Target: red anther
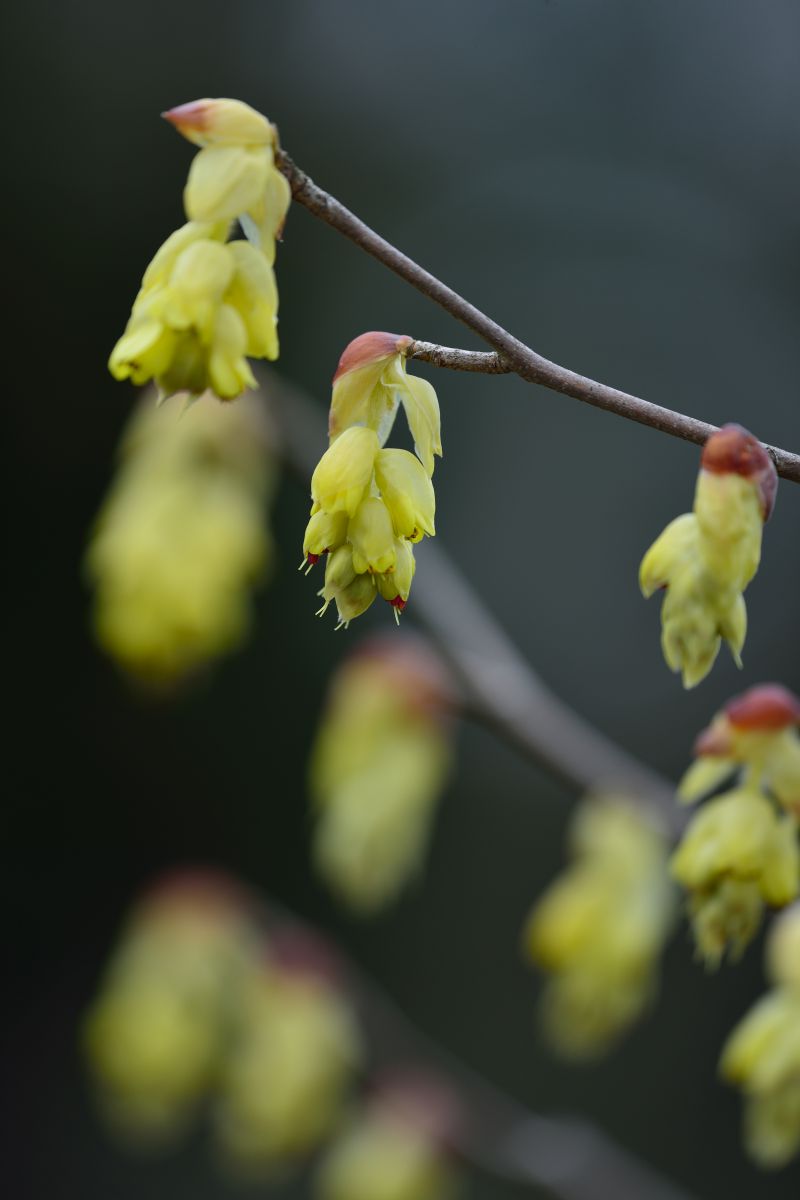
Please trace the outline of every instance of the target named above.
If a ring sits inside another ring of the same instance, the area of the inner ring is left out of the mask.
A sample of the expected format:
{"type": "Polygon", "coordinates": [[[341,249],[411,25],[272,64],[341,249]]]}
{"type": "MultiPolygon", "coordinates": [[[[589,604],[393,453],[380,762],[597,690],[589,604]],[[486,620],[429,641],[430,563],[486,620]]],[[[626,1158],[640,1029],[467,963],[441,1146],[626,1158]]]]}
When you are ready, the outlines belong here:
{"type": "Polygon", "coordinates": [[[739,729],[754,730],[775,731],[800,723],[800,699],[780,684],[765,684],[753,688],[729,702],[725,709],[725,714],[732,725],[739,729]]]}
{"type": "Polygon", "coordinates": [[[311,565],[316,565],[322,555],[308,553],[306,557],[307,557],[307,562],[311,565]]]}
{"type": "Polygon", "coordinates": [[[402,612],[406,606],[407,601],[403,599],[399,594],[389,601],[390,605],[395,608],[402,612]]]}

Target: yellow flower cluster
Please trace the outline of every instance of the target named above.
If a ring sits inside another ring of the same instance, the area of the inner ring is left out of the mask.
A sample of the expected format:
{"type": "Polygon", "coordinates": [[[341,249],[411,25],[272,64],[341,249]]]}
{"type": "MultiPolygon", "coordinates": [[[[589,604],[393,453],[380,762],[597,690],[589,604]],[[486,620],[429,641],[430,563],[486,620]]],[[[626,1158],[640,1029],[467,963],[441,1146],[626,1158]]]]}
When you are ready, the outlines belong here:
{"type": "Polygon", "coordinates": [[[148,895],[135,911],[85,1023],[84,1044],[105,1116],[121,1136],[144,1145],[164,1143],[183,1131],[201,1103],[212,1107],[216,1135],[228,1162],[241,1173],[265,1172],[294,1163],[317,1145],[338,1118],[360,1057],[360,1037],[329,954],[302,933],[278,930],[265,939],[249,899],[231,882],[206,871],[176,874],[148,895]]]}
{"type": "Polygon", "coordinates": [[[328,884],[351,908],[363,913],[373,912],[391,902],[419,868],[426,850],[432,819],[451,762],[450,738],[443,711],[449,686],[429,647],[404,634],[401,640],[374,639],[363,644],[336,674],[312,754],[309,784],[315,809],[314,856],[317,868],[328,884]]]}
{"type": "Polygon", "coordinates": [[[328,554],[320,614],[335,600],[341,627],[363,613],[379,595],[394,607],[396,618],[407,602],[415,569],[413,544],[434,533],[435,500],[432,482],[435,455],[441,455],[440,418],[436,393],[428,381],[406,374],[405,357],[413,339],[374,331],[357,337],[344,351],[334,378],[329,424],[330,446],[313,473],[311,517],[304,536],[304,562],[311,566],[328,554]],[[416,456],[404,450],[383,448],[402,402],[415,444],[416,456]]]}
{"type": "Polygon", "coordinates": [[[602,795],[588,798],[580,807],[569,831],[573,863],[550,887],[532,909],[524,931],[524,945],[529,958],[550,975],[541,998],[541,1016],[546,1036],[556,1049],[569,1058],[586,1058],[604,1053],[640,1015],[656,991],[658,959],[672,923],[675,897],[667,875],[667,848],[665,838],[644,820],[634,804],[619,797],[602,795]]]}
{"type": "Polygon", "coordinates": [[[723,1050],[720,1065],[721,1075],[741,1089],[745,1097],[745,1140],[749,1153],[762,1166],[775,1169],[784,1166],[800,1151],[800,903],[785,912],[773,925],[767,947],[767,972],[774,986],[750,1011],[734,1029],[723,1050]]]}
{"type": "Polygon", "coordinates": [[[173,404],[156,407],[149,397],[139,406],[123,437],[118,473],[97,519],[85,560],[86,574],[95,588],[94,625],[99,644],[128,672],[147,681],[166,685],[236,646],[246,634],[250,619],[250,588],[270,563],[271,543],[264,525],[264,506],[273,481],[263,409],[252,397],[233,407],[222,407],[206,396],[181,415],[173,404]]]}
{"type": "Polygon", "coordinates": [[[742,775],[736,787],[705,803],[691,821],[672,860],[672,873],[689,892],[689,906],[698,952],[711,967],[718,964],[728,948],[738,958],[760,925],[765,904],[779,908],[793,901],[800,889],[800,847],[797,840],[800,823],[800,700],[776,684],[755,687],[729,703],[697,741],[695,751],[699,758],[682,779],[678,795],[686,802],[698,801],[736,773],[742,775]]]}
{"type": "Polygon", "coordinates": [[[401,1079],[384,1085],[360,1112],[356,1114],[324,1157],[317,1176],[316,1190],[321,1200],[448,1200],[456,1194],[458,1180],[445,1152],[445,1145],[452,1132],[448,1125],[453,1119],[452,1102],[438,1089],[431,1089],[427,1080],[406,1081],[401,1079]],[[443,1111],[443,1100],[449,1111],[443,1111]]]}
{"type": "Polygon", "coordinates": [[[704,446],[692,513],[684,514],[671,522],[647,552],[640,566],[640,586],[646,598],[662,588],[666,591],[661,613],[663,654],[671,671],[681,672],[685,688],[694,687],[710,672],[724,638],[738,666],[746,635],[747,617],[743,593],[759,565],[763,525],[773,508],[778,476],[771,458],[758,440],[738,425],[728,424],[712,435],[704,446]]]}
{"type": "Polygon", "coordinates": [[[158,251],[146,271],[127,326],[110,357],[109,368],[114,377],[141,384],[153,378],[164,395],[184,391],[195,397],[209,389],[221,399],[232,399],[256,384],[247,357],[277,359],[277,291],[273,270],[276,238],[280,235],[291,198],[288,182],[275,166],[276,130],[265,117],[240,101],[221,99],[192,102],[163,114],[183,135],[202,147],[192,163],[183,199],[189,222],[171,235],[158,251]],[[234,219],[240,223],[249,241],[227,241],[234,219]]]}

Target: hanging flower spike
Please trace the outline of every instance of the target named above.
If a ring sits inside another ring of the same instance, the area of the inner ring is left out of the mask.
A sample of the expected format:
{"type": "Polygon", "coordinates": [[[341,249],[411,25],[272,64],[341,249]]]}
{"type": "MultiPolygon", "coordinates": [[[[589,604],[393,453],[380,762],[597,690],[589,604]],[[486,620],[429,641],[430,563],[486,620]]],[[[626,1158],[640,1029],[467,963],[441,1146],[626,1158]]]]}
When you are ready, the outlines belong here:
{"type": "Polygon", "coordinates": [[[774,986],[750,1011],[735,1028],[724,1046],[720,1062],[720,1072],[727,1081],[739,1087],[745,1096],[745,1142],[749,1153],[760,1166],[774,1169],[786,1165],[800,1149],[800,905],[794,905],[773,924],[766,948],[767,973],[774,986]]]}
{"type": "Polygon", "coordinates": [[[275,261],[275,240],[280,238],[292,193],[287,180],[275,167],[274,152],[277,146],[277,131],[267,118],[241,101],[226,99],[203,99],[179,106],[162,114],[185,138],[201,148],[192,163],[184,195],[185,208],[188,219],[200,221],[240,220],[248,237],[264,254],[271,265],[275,261]]]}
{"type": "Polygon", "coordinates": [[[747,614],[742,593],[758,568],[763,525],[772,511],[777,485],[775,465],[761,443],[739,425],[728,424],[711,436],[703,449],[692,514],[684,514],[671,522],[645,555],[640,568],[640,586],[647,599],[658,589],[667,589],[662,609],[662,649],[669,668],[682,674],[684,687],[692,688],[709,673],[724,638],[738,666],[746,634],[747,614]]]}
{"type": "Polygon", "coordinates": [[[736,770],[744,770],[757,787],[774,795],[786,810],[800,822],[800,699],[779,684],[765,684],[753,688],[729,702],[700,735],[695,744],[696,763],[687,771],[679,787],[679,797],[686,802],[694,802],[713,790],[736,770]]]}
{"type": "Polygon", "coordinates": [[[329,420],[330,445],[312,476],[312,511],[305,535],[303,565],[313,566],[326,551],[331,554],[322,591],[323,611],[335,599],[342,626],[368,608],[378,594],[393,607],[397,619],[407,603],[416,565],[411,544],[435,533],[435,497],[431,480],[435,455],[441,455],[440,420],[435,390],[425,381],[406,375],[405,357],[414,340],[409,337],[374,331],[357,337],[344,351],[335,374],[329,420]],[[384,449],[400,404],[404,405],[418,456],[401,449],[384,449]],[[344,513],[350,518],[347,525],[332,519],[344,513]]]}
{"type": "Polygon", "coordinates": [[[108,366],[115,378],[141,384],[153,378],[164,395],[185,391],[194,398],[209,389],[221,399],[232,399],[257,384],[246,358],[278,358],[277,318],[278,298],[273,269],[276,239],[280,234],[291,196],[288,182],[274,166],[275,130],[266,118],[238,100],[202,100],[162,114],[191,141],[202,147],[192,164],[184,198],[188,223],[169,237],[148,266],[125,331],[112,352],[108,366]],[[249,240],[228,242],[233,221],[238,219],[249,240]]]}
{"type": "Polygon", "coordinates": [[[779,908],[793,901],[800,888],[800,848],[798,844],[798,784],[800,780],[800,742],[797,731],[800,703],[790,692],[776,684],[758,686],[731,701],[698,738],[694,749],[699,758],[682,779],[678,796],[687,803],[697,801],[735,774],[742,775],[738,786],[705,804],[691,820],[672,859],[672,873],[689,891],[689,908],[698,951],[709,966],[716,966],[729,947],[735,958],[741,954],[759,927],[765,903],[779,908]]]}

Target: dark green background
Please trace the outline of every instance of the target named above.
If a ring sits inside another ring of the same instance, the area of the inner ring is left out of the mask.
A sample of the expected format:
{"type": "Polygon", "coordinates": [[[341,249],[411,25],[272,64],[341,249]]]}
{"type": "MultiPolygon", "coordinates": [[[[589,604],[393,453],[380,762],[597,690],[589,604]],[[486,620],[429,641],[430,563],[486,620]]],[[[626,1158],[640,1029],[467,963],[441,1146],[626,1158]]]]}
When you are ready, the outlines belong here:
{"type": "MultiPolygon", "coordinates": [[[[2,130],[10,243],[4,257],[7,341],[3,369],[14,440],[7,473],[7,642],[15,668],[5,685],[16,728],[8,762],[10,817],[3,823],[10,955],[6,1117],[12,1196],[98,1200],[229,1200],[202,1141],[170,1160],[141,1164],[115,1151],[94,1121],[75,1048],[76,1028],[129,899],[156,872],[175,861],[210,860],[260,886],[332,932],[430,1034],[534,1108],[584,1113],[706,1199],[797,1196],[799,1168],[766,1178],[747,1165],[738,1142],[739,1099],[715,1080],[721,1039],[763,987],[758,946],[741,967],[704,978],[682,930],[668,956],[662,1000],[616,1056],[600,1067],[569,1071],[547,1056],[533,1028],[535,982],[518,960],[518,931],[528,904],[557,868],[571,795],[479,731],[470,730],[441,814],[425,880],[393,913],[366,927],[340,916],[308,871],[304,760],[329,671],[355,638],[314,619],[311,583],[295,573],[307,503],[300,487],[287,481],[275,512],[281,571],[261,601],[253,643],[179,704],[154,706],[133,695],[91,645],[79,565],[86,530],[109,479],[113,449],[134,395],[105,371],[146,261],[181,217],[180,194],[192,151],[157,116],[162,109],[204,95],[237,95],[269,114],[297,162],[381,231],[544,353],[577,369],[711,421],[740,420],[766,440],[798,448],[800,285],[800,7],[795,0],[449,0],[387,4],[306,0],[126,4],[31,0],[7,13],[2,130]]],[[[437,374],[446,456],[436,475],[440,539],[558,694],[631,750],[674,777],[685,767],[693,735],[732,692],[767,678],[798,686],[800,487],[782,484],[760,571],[747,596],[752,622],[741,676],[724,656],[702,687],[686,696],[659,658],[657,601],[645,606],[635,585],[639,556],[668,519],[690,505],[697,449],[515,380],[437,374]]],[[[283,372],[327,403],[329,376],[346,341],[366,328],[387,328],[430,340],[475,345],[446,315],[299,209],[291,212],[278,262],[283,372]]],[[[500,1199],[513,1192],[482,1179],[471,1194],[500,1199]]],[[[358,626],[387,626],[383,607],[358,626]]]]}

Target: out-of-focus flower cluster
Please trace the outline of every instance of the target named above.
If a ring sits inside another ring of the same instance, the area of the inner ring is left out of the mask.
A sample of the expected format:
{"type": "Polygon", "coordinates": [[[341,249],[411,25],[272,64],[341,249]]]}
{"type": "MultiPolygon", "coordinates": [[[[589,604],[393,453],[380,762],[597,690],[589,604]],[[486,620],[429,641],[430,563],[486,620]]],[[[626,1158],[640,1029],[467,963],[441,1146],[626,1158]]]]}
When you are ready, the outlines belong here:
{"type": "Polygon", "coordinates": [[[183,198],[188,223],[173,233],[161,247],[146,270],[125,331],[112,352],[108,365],[114,377],[140,384],[153,379],[162,393],[186,392],[195,397],[209,389],[221,399],[232,399],[256,382],[246,358],[277,359],[277,290],[273,270],[276,240],[280,235],[292,195],[286,179],[276,168],[277,131],[266,118],[238,100],[206,99],[183,105],[163,114],[186,138],[201,147],[191,166],[183,198]],[[234,219],[240,222],[248,240],[228,240],[234,219]]]}
{"type": "Polygon", "coordinates": [[[800,823],[800,700],[778,684],[757,686],[730,702],[699,737],[694,750],[698,759],[684,776],[678,791],[684,802],[696,802],[733,777],[736,786],[706,802],[693,817],[672,860],[672,872],[689,893],[689,908],[698,952],[710,967],[718,964],[728,949],[737,958],[753,937],[761,921],[765,904],[775,907],[787,906],[800,891],[800,847],[797,840],[800,823]]]}
{"type": "Polygon", "coordinates": [[[526,954],[549,975],[541,996],[540,1013],[545,1034],[556,1050],[570,1058],[592,1057],[606,1052],[640,1015],[656,992],[659,958],[673,921],[674,893],[667,874],[668,843],[632,802],[618,796],[601,795],[587,798],[578,809],[570,830],[571,865],[557,878],[532,909],[523,934],[526,954]]]}
{"type": "Polygon", "coordinates": [[[207,870],[177,872],[153,888],[133,910],[84,1024],[83,1041],[100,1109],[110,1127],[128,1144],[145,1148],[173,1143],[204,1110],[210,1115],[218,1151],[229,1168],[246,1177],[274,1176],[298,1164],[343,1130],[327,1151],[317,1174],[317,1193],[325,1200],[347,1195],[347,1200],[443,1200],[451,1177],[442,1153],[447,1133],[436,1124],[435,1090],[390,1079],[364,1107],[353,1096],[353,1084],[364,1055],[363,1040],[336,956],[314,935],[286,921],[267,927],[251,896],[232,880],[207,870]]]}
{"type": "Polygon", "coordinates": [[[94,625],[98,641],[126,671],[149,682],[168,684],[240,644],[250,624],[250,588],[265,572],[271,560],[271,542],[263,514],[274,481],[265,413],[255,398],[245,398],[239,405],[223,408],[207,395],[182,414],[173,403],[156,407],[148,396],[135,411],[122,439],[118,472],[97,519],[85,560],[86,575],[95,589],[94,625]]]}
{"type": "Polygon", "coordinates": [[[686,689],[696,685],[710,672],[724,638],[738,666],[746,635],[747,615],[743,592],[759,567],[763,525],[773,509],[778,477],[772,459],[756,438],[738,425],[728,424],[711,436],[704,446],[692,511],[673,520],[646,553],[640,568],[640,586],[646,598],[661,588],[666,591],[661,613],[663,654],[670,670],[681,673],[686,689]]]}
{"type": "Polygon", "coordinates": [[[723,1076],[741,1089],[745,1098],[745,1140],[749,1153],[762,1166],[775,1169],[786,1165],[800,1150],[800,904],[794,904],[773,923],[767,945],[766,964],[768,977],[774,986],[750,1011],[734,1029],[723,1050],[720,1067],[723,1076]]]}
{"type": "Polygon", "coordinates": [[[415,570],[414,543],[435,533],[435,500],[432,482],[435,455],[442,455],[439,406],[435,391],[426,380],[407,374],[405,360],[412,338],[373,331],[356,338],[344,351],[334,378],[329,420],[330,445],[311,477],[312,507],[303,545],[304,562],[312,566],[327,554],[321,614],[335,601],[340,625],[346,626],[369,607],[379,595],[394,608],[396,617],[406,604],[415,570]],[[416,455],[402,449],[384,448],[401,402],[414,440],[416,455]]]}
{"type": "Polygon", "coordinates": [[[451,762],[451,737],[445,709],[451,698],[451,685],[433,649],[422,640],[405,634],[400,639],[380,637],[367,640],[340,667],[332,682],[329,697],[312,754],[310,788],[315,811],[314,856],[318,870],[337,895],[356,911],[367,914],[391,902],[417,871],[425,855],[432,819],[451,762]]]}

